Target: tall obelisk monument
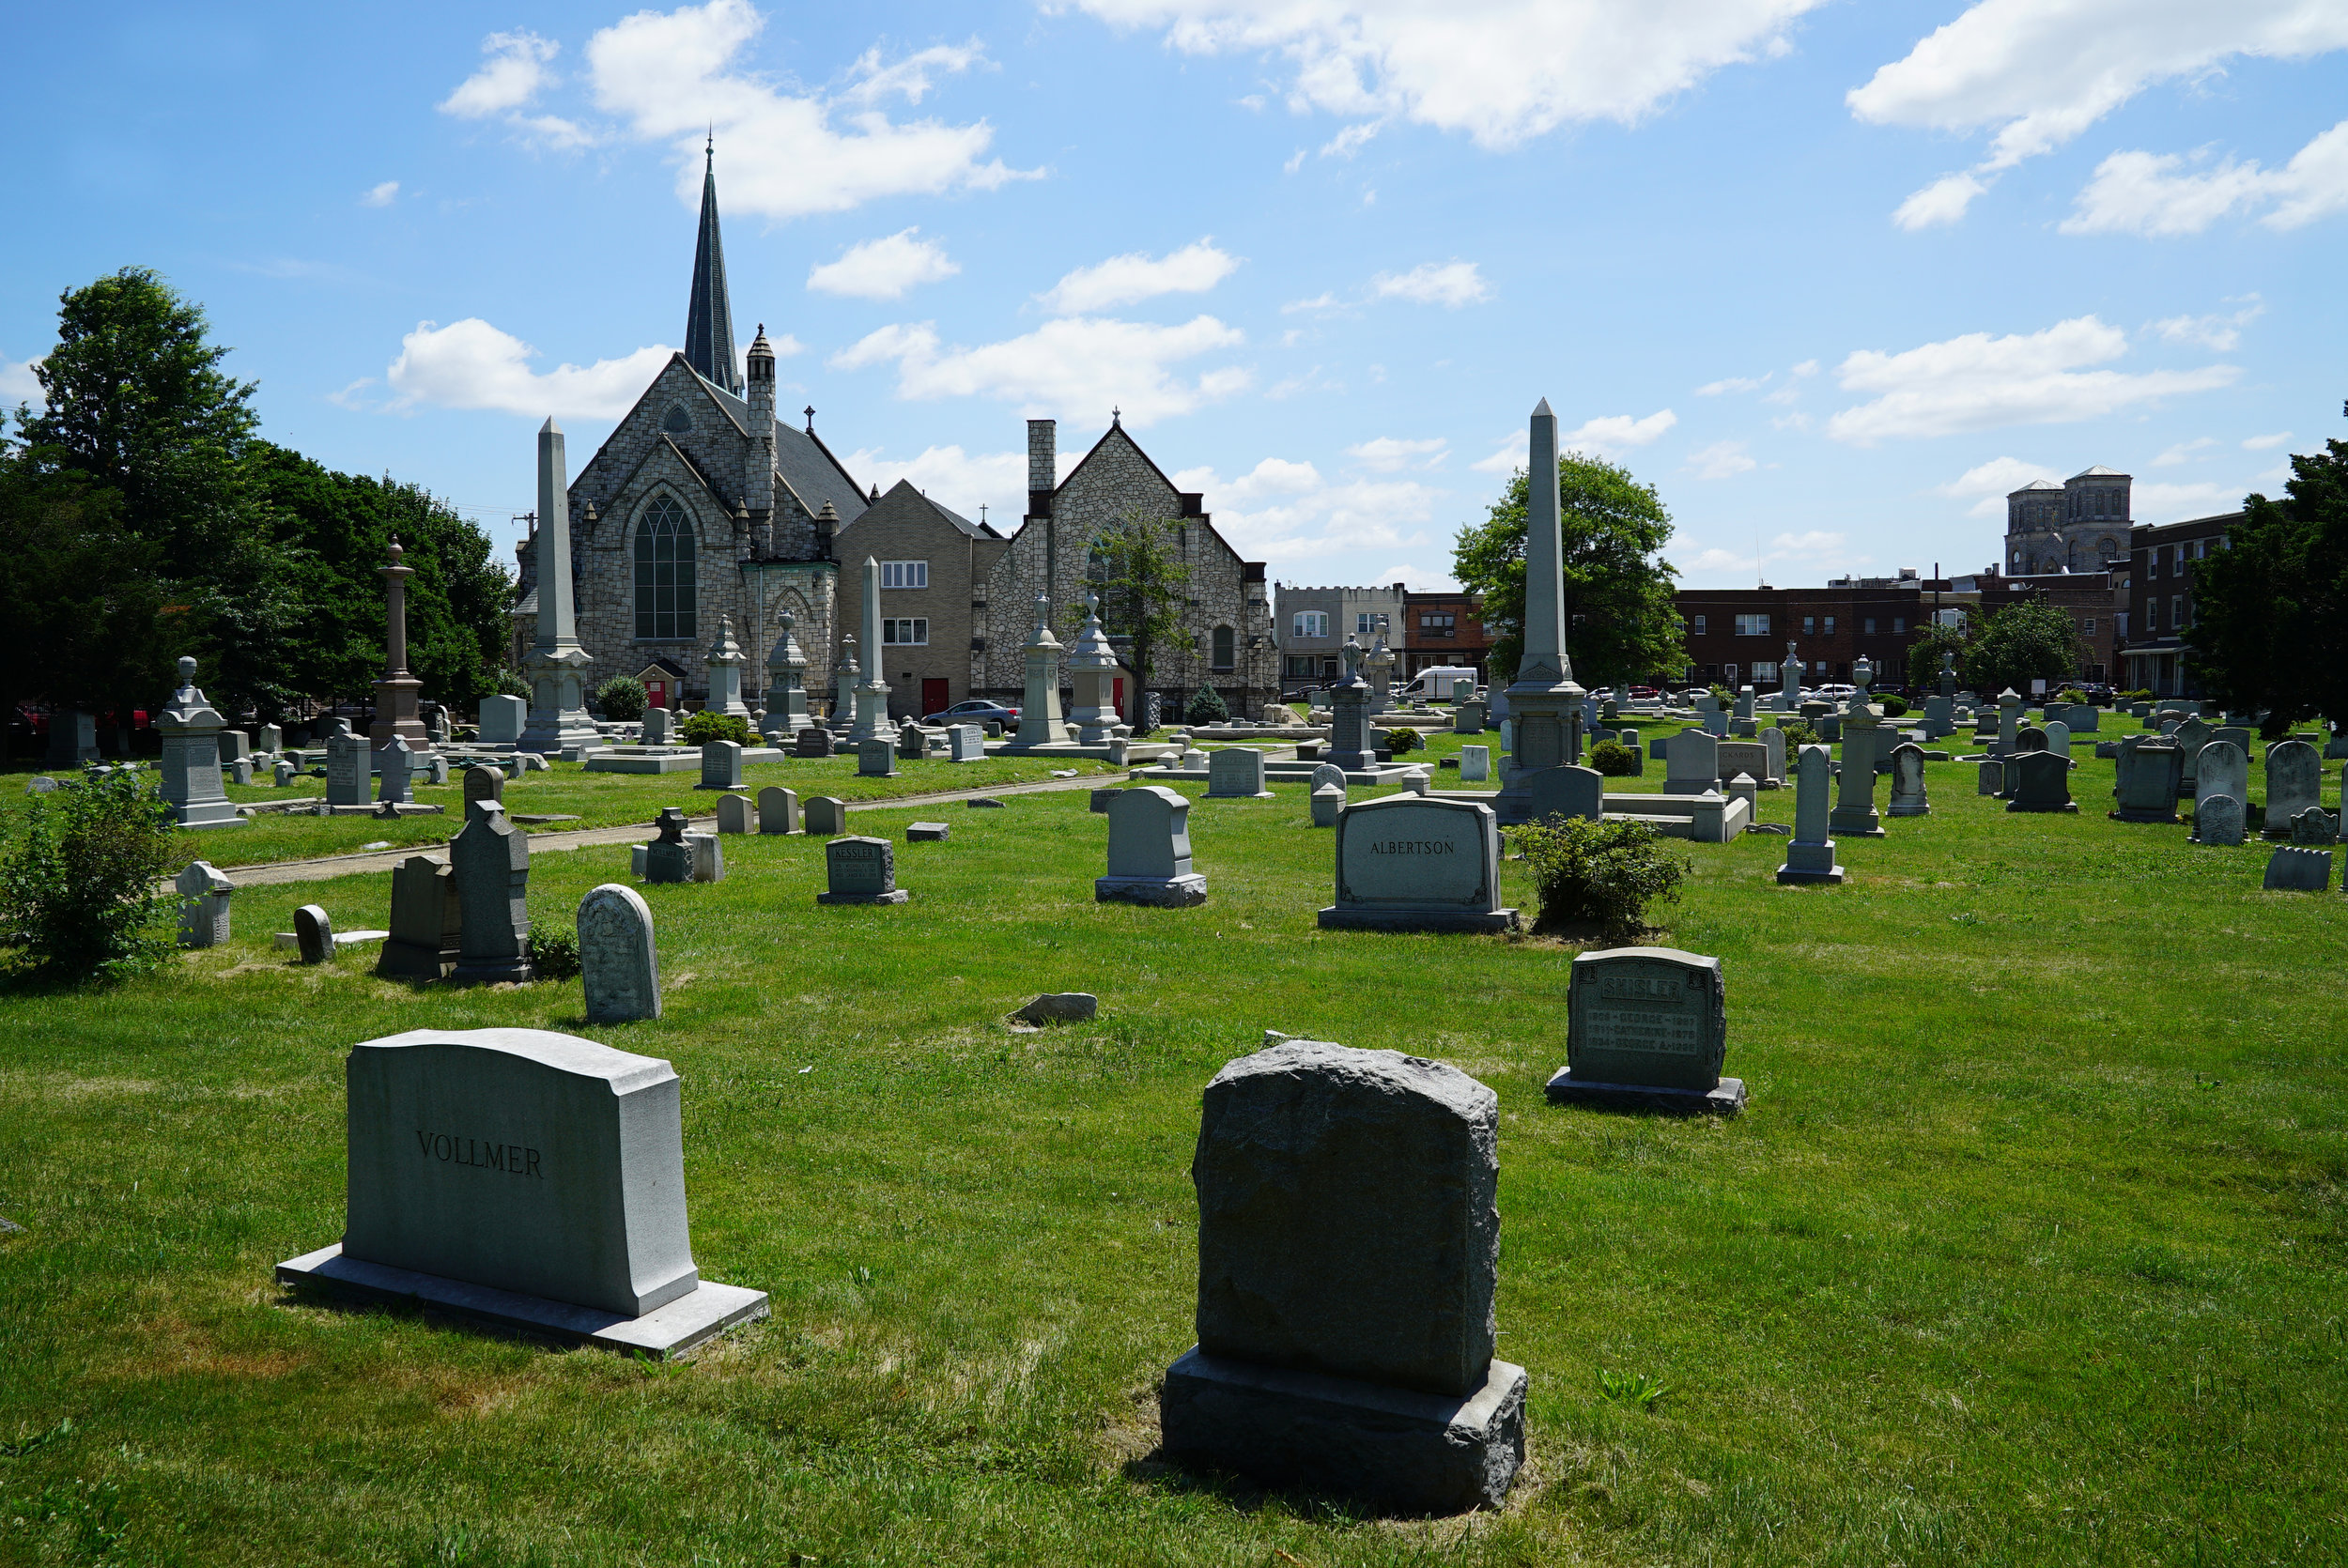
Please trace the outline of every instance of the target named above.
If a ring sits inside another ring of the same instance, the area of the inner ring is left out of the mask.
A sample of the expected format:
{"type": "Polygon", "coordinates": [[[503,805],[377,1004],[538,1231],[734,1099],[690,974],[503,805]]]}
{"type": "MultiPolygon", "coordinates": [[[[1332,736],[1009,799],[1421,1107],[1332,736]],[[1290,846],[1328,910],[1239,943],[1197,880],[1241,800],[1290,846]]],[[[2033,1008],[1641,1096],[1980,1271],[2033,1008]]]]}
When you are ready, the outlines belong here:
{"type": "Polygon", "coordinates": [[[579,641],[574,603],[567,510],[567,481],[564,437],[550,416],[538,434],[538,524],[535,558],[538,606],[535,641],[522,667],[533,693],[518,749],[543,753],[595,744],[600,737],[585,708],[587,671],[594,661],[579,641]]]}
{"type": "Polygon", "coordinates": [[[1513,746],[1504,764],[1504,787],[1493,804],[1504,825],[1525,822],[1531,813],[1531,792],[1525,776],[1539,770],[1579,763],[1583,688],[1575,684],[1566,648],[1556,418],[1544,397],[1531,415],[1522,643],[1517,675],[1505,692],[1514,728],[1513,746]]]}

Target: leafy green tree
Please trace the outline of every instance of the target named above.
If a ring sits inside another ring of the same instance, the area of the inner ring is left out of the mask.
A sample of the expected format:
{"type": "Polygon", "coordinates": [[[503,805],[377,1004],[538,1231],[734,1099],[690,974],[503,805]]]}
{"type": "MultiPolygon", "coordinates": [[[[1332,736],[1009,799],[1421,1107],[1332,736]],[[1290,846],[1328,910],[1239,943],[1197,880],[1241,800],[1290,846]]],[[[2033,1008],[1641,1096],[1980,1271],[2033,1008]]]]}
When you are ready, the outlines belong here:
{"type": "Polygon", "coordinates": [[[1928,693],[1939,690],[1943,653],[1950,656],[1962,682],[1971,638],[1972,622],[1968,607],[1957,607],[1960,610],[1958,625],[1944,625],[1928,619],[1919,627],[1908,652],[1905,668],[1908,682],[1928,693]]]}
{"type": "MultiPolygon", "coordinates": [[[[1660,553],[1674,532],[1670,517],[1656,491],[1616,464],[1577,453],[1560,456],[1561,535],[1567,644],[1577,680],[1586,687],[1681,673],[1688,664],[1673,584],[1677,571],[1660,553]]],[[[1521,469],[1483,522],[1461,527],[1455,543],[1453,574],[1462,586],[1481,595],[1483,623],[1499,630],[1489,659],[1494,684],[1512,680],[1522,654],[1528,480],[1521,469]]]]}
{"type": "Polygon", "coordinates": [[[593,699],[597,713],[606,719],[615,722],[635,722],[642,719],[649,704],[649,691],[641,681],[632,676],[614,676],[595,687],[593,699]]]}
{"type": "Polygon", "coordinates": [[[1967,649],[1962,669],[1967,685],[1987,697],[2008,688],[2028,695],[2032,680],[2062,681],[2075,677],[2080,655],[2078,631],[2070,614],[2042,600],[2010,604],[1985,618],[1967,649]]]}
{"type": "MultiPolygon", "coordinates": [[[[1135,677],[1125,717],[1137,727],[1159,658],[1168,649],[1190,649],[1196,641],[1186,623],[1189,572],[1174,543],[1172,521],[1130,515],[1120,519],[1093,543],[1089,568],[1091,589],[1099,597],[1104,631],[1125,643],[1120,654],[1135,677]]],[[[1079,607],[1074,614],[1080,624],[1083,612],[1079,607]]]]}
{"type": "Polygon", "coordinates": [[[33,800],[24,816],[23,836],[0,864],[0,950],[15,954],[13,966],[23,977],[49,984],[116,979],[152,966],[171,946],[170,918],[177,898],[160,882],[174,864],[175,818],[160,799],[153,772],[123,768],[103,778],[74,780],[33,800]]]}
{"type": "Polygon", "coordinates": [[[2185,634],[2189,668],[2206,692],[2235,710],[2265,709],[2267,733],[2278,736],[2294,724],[2317,716],[2348,722],[2348,443],[2328,439],[2325,453],[2292,456],[2293,476],[2279,500],[2256,493],[2246,498],[2244,520],[2231,530],[2226,546],[2193,563],[2193,622],[2185,634]]]}

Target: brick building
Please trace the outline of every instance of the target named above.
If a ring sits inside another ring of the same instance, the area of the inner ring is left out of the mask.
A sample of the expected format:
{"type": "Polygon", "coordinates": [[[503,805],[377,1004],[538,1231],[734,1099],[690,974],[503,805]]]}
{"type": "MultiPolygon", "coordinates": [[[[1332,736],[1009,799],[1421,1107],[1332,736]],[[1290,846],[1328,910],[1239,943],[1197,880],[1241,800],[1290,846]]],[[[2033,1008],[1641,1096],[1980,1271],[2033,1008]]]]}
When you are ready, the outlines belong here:
{"type": "Polygon", "coordinates": [[[1480,618],[1480,598],[1465,591],[1410,592],[1404,598],[1402,664],[1396,673],[1407,680],[1425,669],[1448,665],[1474,667],[1479,683],[1487,681],[1490,640],[1480,618]]]}
{"type": "Polygon", "coordinates": [[[1382,630],[1389,637],[1389,647],[1400,653],[1408,594],[1405,585],[1315,587],[1285,584],[1276,585],[1275,633],[1279,647],[1281,677],[1286,689],[1293,691],[1321,684],[1341,675],[1341,651],[1350,636],[1368,650],[1382,630]]]}
{"type": "MultiPolygon", "coordinates": [[[[877,562],[882,626],[878,654],[891,719],[936,714],[985,686],[990,630],[984,585],[1010,544],[987,524],[972,522],[927,497],[907,481],[901,481],[835,535],[835,550],[842,562],[844,601],[851,607],[844,631],[861,639],[862,570],[867,557],[877,562]]],[[[871,671],[875,650],[858,646],[859,668],[871,671]]]]}
{"type": "Polygon", "coordinates": [[[1690,663],[1683,672],[1657,672],[1671,684],[1752,684],[1764,693],[1777,689],[1789,643],[1804,664],[1804,686],[1849,683],[1852,666],[1862,654],[1875,665],[1877,684],[1889,688],[1905,684],[1908,651],[1919,630],[1935,612],[1954,612],[1961,602],[1947,579],[1925,579],[1905,571],[1898,578],[1845,579],[1818,589],[1681,590],[1676,595],[1690,663]]]}
{"type": "Polygon", "coordinates": [[[2122,626],[2124,685],[2130,690],[2150,690],[2161,697],[2196,697],[2201,691],[2186,668],[2184,634],[2194,623],[2193,577],[2197,562],[2227,546],[2230,532],[2247,515],[2236,512],[2167,525],[2141,527],[2132,531],[2126,620],[2122,626]]]}

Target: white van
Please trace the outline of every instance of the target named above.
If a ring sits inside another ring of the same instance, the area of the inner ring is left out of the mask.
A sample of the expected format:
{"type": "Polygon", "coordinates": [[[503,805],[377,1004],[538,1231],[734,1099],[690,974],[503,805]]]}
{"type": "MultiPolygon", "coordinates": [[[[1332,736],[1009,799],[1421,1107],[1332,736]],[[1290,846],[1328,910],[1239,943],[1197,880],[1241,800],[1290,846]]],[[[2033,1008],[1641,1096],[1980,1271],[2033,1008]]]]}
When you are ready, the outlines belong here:
{"type": "Polygon", "coordinates": [[[1396,690],[1393,695],[1403,699],[1445,701],[1453,699],[1455,685],[1463,684],[1468,690],[1462,696],[1471,695],[1476,684],[1476,673],[1473,666],[1429,667],[1421,671],[1407,685],[1396,690]]]}

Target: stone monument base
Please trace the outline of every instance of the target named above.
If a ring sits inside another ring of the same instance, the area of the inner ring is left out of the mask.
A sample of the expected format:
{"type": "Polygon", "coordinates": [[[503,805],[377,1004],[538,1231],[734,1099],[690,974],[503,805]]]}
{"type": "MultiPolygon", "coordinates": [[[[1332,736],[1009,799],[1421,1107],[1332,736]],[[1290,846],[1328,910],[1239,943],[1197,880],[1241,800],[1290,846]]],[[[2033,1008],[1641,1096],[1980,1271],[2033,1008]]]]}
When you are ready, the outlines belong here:
{"type": "Polygon", "coordinates": [[[375,972],[381,976],[438,980],[443,977],[456,961],[454,955],[443,955],[440,949],[387,938],[384,943],[375,972]]]}
{"type": "Polygon", "coordinates": [[[2180,824],[2183,819],[2171,808],[2164,814],[2160,808],[2122,807],[2107,814],[2110,820],[2130,823],[2180,824]]]}
{"type": "Polygon", "coordinates": [[[536,979],[535,968],[527,958],[491,960],[471,963],[459,962],[449,977],[457,985],[513,983],[528,983],[536,979]]]}
{"type": "Polygon", "coordinates": [[[703,1281],[695,1289],[633,1320],[608,1310],[557,1301],[378,1264],[345,1258],[339,1242],[275,1266],[278,1283],[372,1304],[407,1305],[463,1317],[499,1327],[658,1360],[680,1355],[738,1324],[768,1316],[767,1293],[703,1281]]]}
{"type": "Polygon", "coordinates": [[[176,807],[178,827],[191,831],[247,825],[249,819],[239,814],[232,802],[223,800],[176,807]]]}
{"type": "Polygon", "coordinates": [[[2031,803],[2017,799],[2009,801],[2005,808],[2009,812],[2023,812],[2047,814],[2076,813],[2078,807],[2075,802],[2054,803],[2031,803]]]}
{"type": "Polygon", "coordinates": [[[1839,884],[1845,881],[1846,873],[1836,861],[1836,843],[1830,838],[1821,844],[1789,843],[1785,861],[1777,873],[1779,884],[1839,884]]]}
{"type": "Polygon", "coordinates": [[[844,893],[822,892],[815,895],[817,903],[831,905],[850,905],[902,904],[909,901],[909,889],[899,888],[886,893],[844,893]]]}
{"type": "Polygon", "coordinates": [[[1177,908],[1194,907],[1207,900],[1207,882],[1201,873],[1170,878],[1103,877],[1095,880],[1096,902],[1122,901],[1157,907],[1177,908]]]}
{"type": "Polygon", "coordinates": [[[1194,1346],[1167,1369],[1161,1396],[1161,1425],[1166,1453],[1177,1461],[1234,1472],[1264,1485],[1298,1487],[1358,1499],[1386,1513],[1442,1515],[1501,1504],[1522,1461],[1526,1371],[1494,1359],[1484,1387],[1463,1399],[1321,1374],[1275,1368],[1206,1356],[1194,1346]]]}
{"type": "Polygon", "coordinates": [[[1562,1068],[1547,1082],[1546,1092],[1551,1103],[1589,1105],[1614,1109],[1655,1111],[1664,1114],[1734,1115],[1746,1102],[1746,1090],[1740,1079],[1722,1077],[1717,1087],[1708,1091],[1652,1085],[1613,1084],[1573,1080],[1570,1068],[1562,1068]]]}
{"type": "Polygon", "coordinates": [[[1319,910],[1318,924],[1323,930],[1367,930],[1392,931],[1476,932],[1516,930],[1519,927],[1519,909],[1504,908],[1492,911],[1368,909],[1331,906],[1319,910]]]}
{"type": "Polygon", "coordinates": [[[1931,812],[1928,803],[1911,803],[1900,801],[1892,803],[1887,807],[1884,815],[1894,818],[1913,818],[1929,816],[1931,812]]]}

